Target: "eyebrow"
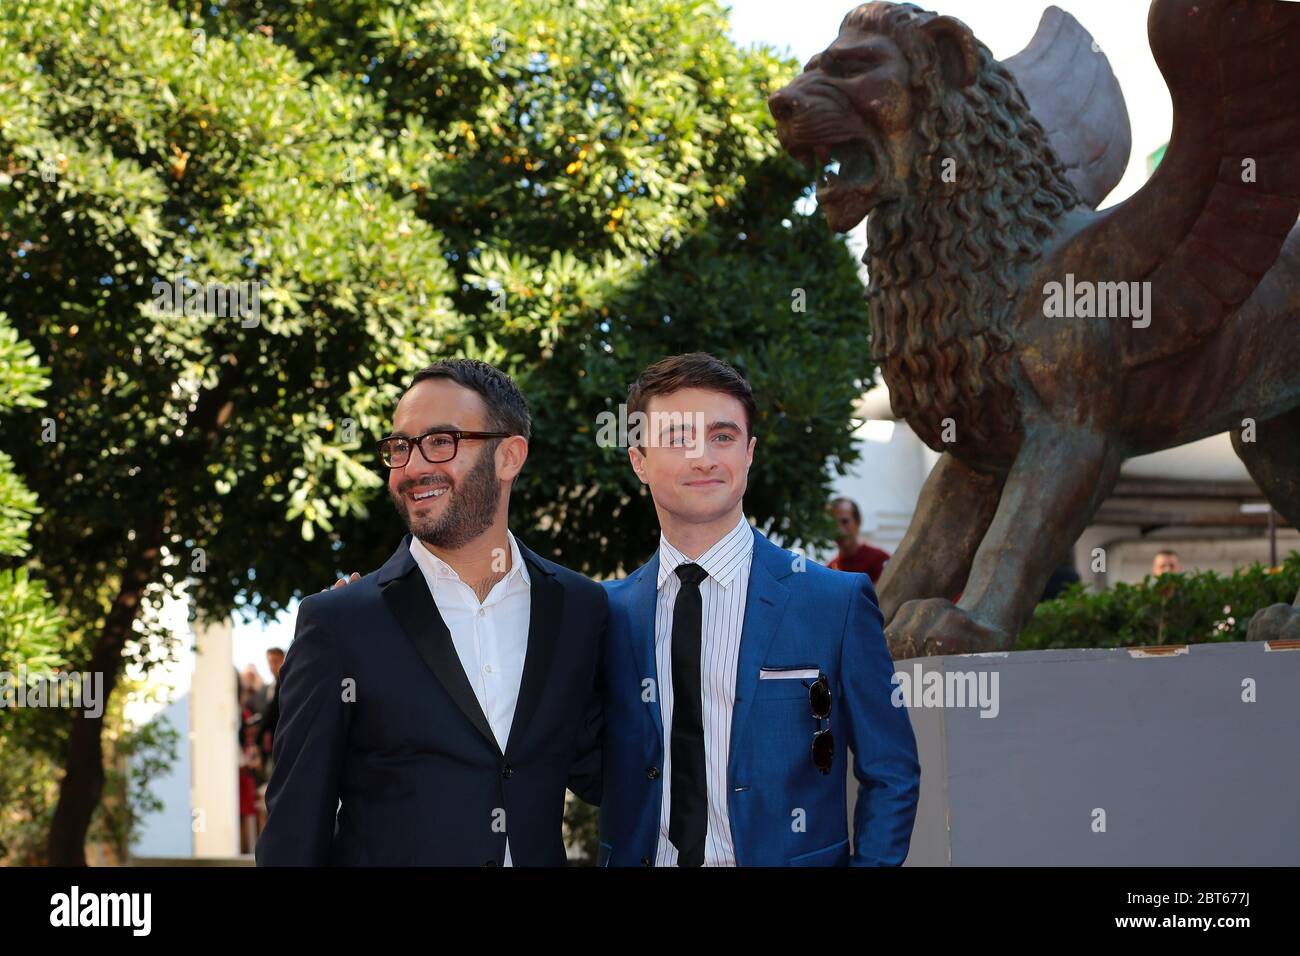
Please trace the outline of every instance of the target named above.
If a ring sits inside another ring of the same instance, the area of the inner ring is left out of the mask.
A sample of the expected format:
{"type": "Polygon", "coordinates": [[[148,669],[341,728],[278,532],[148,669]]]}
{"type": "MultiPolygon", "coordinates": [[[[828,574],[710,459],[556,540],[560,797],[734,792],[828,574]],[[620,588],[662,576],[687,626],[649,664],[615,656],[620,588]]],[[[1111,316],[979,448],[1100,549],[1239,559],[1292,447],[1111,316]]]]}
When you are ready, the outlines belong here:
{"type": "MultiPolygon", "coordinates": [[[[424,429],[416,434],[423,435],[431,432],[448,431],[469,431],[473,429],[466,429],[454,424],[439,423],[424,429]]],[[[389,437],[410,438],[415,436],[402,431],[394,430],[389,437]]]]}
{"type": "Polygon", "coordinates": [[[868,57],[878,52],[881,47],[868,38],[867,40],[839,45],[833,44],[824,52],[832,58],[837,60],[846,59],[860,59],[868,57]]]}
{"type": "MultiPolygon", "coordinates": [[[[742,431],[740,427],[736,422],[728,420],[720,420],[709,423],[705,427],[706,433],[721,430],[732,430],[738,432],[742,431]]],[[[681,430],[685,430],[691,426],[691,421],[686,421],[679,423],[671,423],[662,427],[660,435],[681,430]]]]}
{"type": "Polygon", "coordinates": [[[828,59],[833,62],[843,60],[866,60],[879,52],[881,46],[873,41],[874,37],[854,42],[850,42],[837,45],[837,40],[824,50],[811,57],[804,67],[805,71],[819,69],[823,66],[823,61],[828,59]]]}

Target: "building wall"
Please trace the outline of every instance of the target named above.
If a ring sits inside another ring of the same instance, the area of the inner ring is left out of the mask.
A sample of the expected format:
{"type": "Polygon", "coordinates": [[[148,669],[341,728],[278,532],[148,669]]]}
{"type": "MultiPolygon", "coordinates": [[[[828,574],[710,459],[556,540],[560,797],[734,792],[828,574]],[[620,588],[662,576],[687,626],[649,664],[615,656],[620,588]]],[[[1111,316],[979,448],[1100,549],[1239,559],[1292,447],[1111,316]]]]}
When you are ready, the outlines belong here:
{"type": "Polygon", "coordinates": [[[213,625],[195,625],[177,662],[152,675],[154,682],[169,689],[171,701],[159,712],[135,719],[165,720],[179,733],[176,760],[167,774],[154,778],[150,788],[164,803],[160,811],[142,816],[131,850],[133,859],[163,860],[205,858],[229,859],[239,854],[238,783],[238,743],[239,713],[235,667],[232,661],[232,630],[229,621],[213,625]]]}
{"type": "MultiPolygon", "coordinates": [[[[861,457],[850,473],[833,482],[834,496],[846,496],[856,501],[863,515],[863,538],[893,554],[908,528],[926,478],[939,456],[920,441],[904,421],[866,420],[855,432],[861,457]]],[[[1268,537],[1259,533],[1213,534],[1200,529],[1162,531],[1159,537],[1142,538],[1137,527],[1093,525],[1086,529],[1073,550],[1080,577],[1098,587],[1114,582],[1137,583],[1149,572],[1156,551],[1173,547],[1187,571],[1212,570],[1226,575],[1257,561],[1269,561],[1268,537]],[[1092,573],[1092,551],[1098,546],[1106,549],[1106,574],[1092,573]]],[[[1250,480],[1224,434],[1174,449],[1129,460],[1123,468],[1123,477],[1216,481],[1250,480]]],[[[1278,531],[1278,556],[1280,561],[1291,549],[1300,549],[1300,534],[1291,528],[1278,531]]],[[[817,556],[824,560],[834,555],[832,550],[817,556]]],[[[877,412],[882,407],[879,399],[872,404],[877,412]]]]}
{"type": "Polygon", "coordinates": [[[857,502],[863,518],[863,536],[870,543],[891,553],[896,550],[908,527],[925,480],[939,456],[920,441],[905,422],[865,421],[854,433],[861,455],[851,474],[838,478],[833,484],[834,496],[847,496],[857,502]]]}

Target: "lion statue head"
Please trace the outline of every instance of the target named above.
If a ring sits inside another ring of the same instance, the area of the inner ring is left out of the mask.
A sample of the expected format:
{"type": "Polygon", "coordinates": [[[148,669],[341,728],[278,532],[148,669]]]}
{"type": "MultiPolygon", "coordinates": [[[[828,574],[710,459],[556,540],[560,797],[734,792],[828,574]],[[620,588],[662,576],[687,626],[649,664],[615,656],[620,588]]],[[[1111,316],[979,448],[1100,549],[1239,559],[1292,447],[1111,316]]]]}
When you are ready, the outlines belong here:
{"type": "Polygon", "coordinates": [[[958,440],[984,441],[1018,431],[1019,420],[1009,363],[1018,275],[1039,258],[1059,216],[1083,203],[1011,75],[960,21],[905,4],[871,1],[846,15],[834,42],[810,60],[801,74],[768,101],[783,148],[814,170],[837,161],[839,170],[819,172],[815,195],[832,229],[846,233],[867,218],[868,299],[873,331],[872,353],[889,386],[894,410],[936,451],[952,443],[944,424],[951,419],[958,440]]]}

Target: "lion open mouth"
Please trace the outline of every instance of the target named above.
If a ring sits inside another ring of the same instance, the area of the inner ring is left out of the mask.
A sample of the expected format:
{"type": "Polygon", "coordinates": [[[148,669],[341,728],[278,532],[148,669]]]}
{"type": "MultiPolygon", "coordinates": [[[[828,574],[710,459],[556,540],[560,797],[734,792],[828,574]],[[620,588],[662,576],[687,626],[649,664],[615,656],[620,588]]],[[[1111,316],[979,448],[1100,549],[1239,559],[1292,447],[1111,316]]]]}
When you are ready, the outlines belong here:
{"type": "Polygon", "coordinates": [[[816,200],[824,211],[830,226],[837,231],[847,231],[861,222],[875,204],[874,190],[879,174],[879,165],[873,146],[866,139],[857,139],[831,144],[818,144],[792,153],[816,178],[816,200]]]}

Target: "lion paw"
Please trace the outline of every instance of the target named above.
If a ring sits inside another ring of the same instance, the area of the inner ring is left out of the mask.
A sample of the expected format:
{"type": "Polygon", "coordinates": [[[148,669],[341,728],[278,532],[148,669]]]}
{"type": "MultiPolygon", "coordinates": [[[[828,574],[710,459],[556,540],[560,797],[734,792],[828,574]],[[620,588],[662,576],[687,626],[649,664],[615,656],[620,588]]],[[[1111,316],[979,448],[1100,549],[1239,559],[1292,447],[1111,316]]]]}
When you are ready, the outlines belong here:
{"type": "Polygon", "coordinates": [[[1011,642],[1008,635],[998,629],[979,623],[964,610],[944,599],[911,600],[901,606],[885,631],[890,650],[895,659],[982,652],[1007,649],[1011,642]]]}
{"type": "Polygon", "coordinates": [[[1300,607],[1283,604],[1276,604],[1258,611],[1249,622],[1246,641],[1300,640],[1300,607]]]}

